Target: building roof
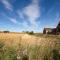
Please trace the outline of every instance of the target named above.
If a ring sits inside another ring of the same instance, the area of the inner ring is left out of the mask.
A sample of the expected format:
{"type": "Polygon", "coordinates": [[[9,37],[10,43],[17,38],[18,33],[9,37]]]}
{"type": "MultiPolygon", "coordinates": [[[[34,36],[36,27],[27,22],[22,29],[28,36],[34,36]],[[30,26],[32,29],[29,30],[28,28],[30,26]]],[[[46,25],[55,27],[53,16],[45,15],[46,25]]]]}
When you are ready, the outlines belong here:
{"type": "Polygon", "coordinates": [[[51,30],[53,28],[43,28],[46,30],[51,30]]]}

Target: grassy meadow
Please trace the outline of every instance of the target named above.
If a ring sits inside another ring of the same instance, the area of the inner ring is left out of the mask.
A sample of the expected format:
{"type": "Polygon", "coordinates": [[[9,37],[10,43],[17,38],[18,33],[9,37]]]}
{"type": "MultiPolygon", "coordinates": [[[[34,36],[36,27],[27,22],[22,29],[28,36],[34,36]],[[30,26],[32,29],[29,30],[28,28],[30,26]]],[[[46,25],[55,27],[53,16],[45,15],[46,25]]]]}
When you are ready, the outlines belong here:
{"type": "Polygon", "coordinates": [[[30,35],[32,34],[22,33],[0,33],[0,60],[60,60],[60,35],[50,35],[36,34],[30,35]]]}

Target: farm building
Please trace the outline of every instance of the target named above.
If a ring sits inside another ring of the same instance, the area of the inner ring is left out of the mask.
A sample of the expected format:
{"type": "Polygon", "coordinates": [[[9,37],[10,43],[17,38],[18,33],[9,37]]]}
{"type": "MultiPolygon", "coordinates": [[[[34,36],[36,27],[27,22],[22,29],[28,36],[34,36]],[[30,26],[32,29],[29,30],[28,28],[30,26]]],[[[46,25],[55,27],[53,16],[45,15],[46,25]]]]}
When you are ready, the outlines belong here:
{"type": "Polygon", "coordinates": [[[43,34],[56,34],[54,35],[60,34],[60,22],[59,22],[56,28],[45,28],[44,27],[43,34]]]}
{"type": "Polygon", "coordinates": [[[56,28],[58,33],[59,35],[60,33],[60,22],[59,22],[56,28]]]}
{"type": "Polygon", "coordinates": [[[44,28],[43,32],[44,34],[48,34],[52,32],[52,29],[50,28],[44,28]]]}

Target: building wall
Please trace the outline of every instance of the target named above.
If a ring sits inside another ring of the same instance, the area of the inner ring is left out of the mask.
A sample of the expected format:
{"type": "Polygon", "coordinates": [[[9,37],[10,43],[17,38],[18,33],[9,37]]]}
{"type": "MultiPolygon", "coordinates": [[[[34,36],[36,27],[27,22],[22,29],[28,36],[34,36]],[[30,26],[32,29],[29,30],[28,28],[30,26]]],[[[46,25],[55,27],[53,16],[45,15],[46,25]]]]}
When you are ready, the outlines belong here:
{"type": "Polygon", "coordinates": [[[60,34],[60,22],[59,22],[56,28],[50,29],[52,28],[44,28],[43,33],[44,34],[54,34],[55,35],[60,34]]]}
{"type": "Polygon", "coordinates": [[[46,28],[43,30],[43,34],[48,34],[52,33],[52,29],[48,29],[46,28]]]}

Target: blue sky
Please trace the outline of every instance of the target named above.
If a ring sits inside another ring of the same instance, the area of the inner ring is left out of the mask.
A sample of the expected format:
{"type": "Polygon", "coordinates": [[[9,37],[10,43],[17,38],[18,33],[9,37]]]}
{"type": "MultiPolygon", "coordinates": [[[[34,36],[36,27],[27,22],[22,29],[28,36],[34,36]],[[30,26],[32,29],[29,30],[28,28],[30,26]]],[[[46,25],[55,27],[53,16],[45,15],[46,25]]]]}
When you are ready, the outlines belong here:
{"type": "Polygon", "coordinates": [[[57,26],[57,24],[60,20],[60,0],[0,0],[0,30],[7,30],[17,32],[23,31],[27,31],[42,32],[43,30],[43,28],[48,27],[46,28],[50,27],[48,28],[53,28],[57,26]]]}

